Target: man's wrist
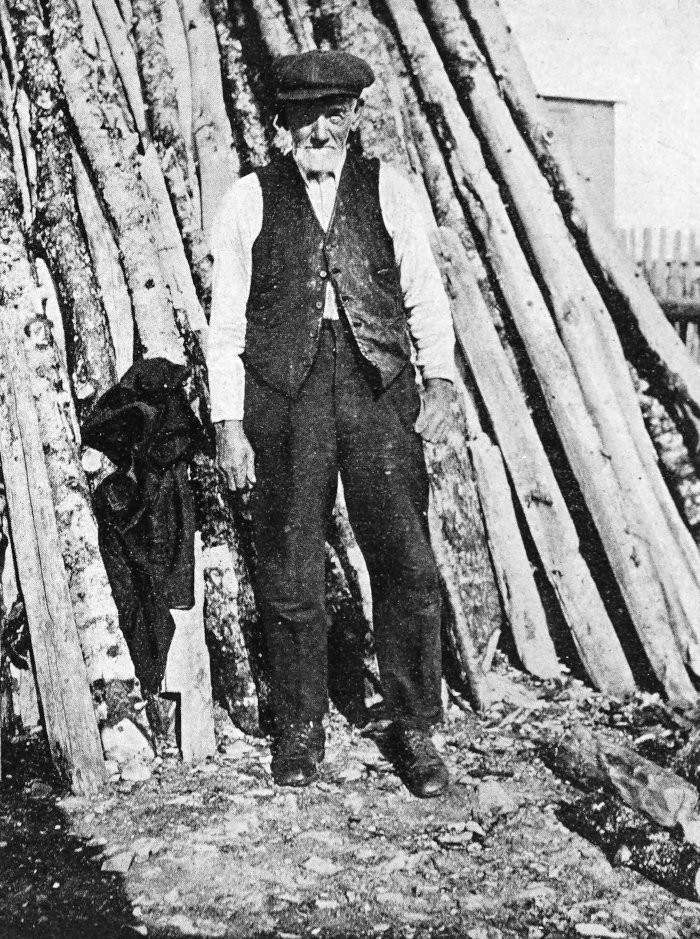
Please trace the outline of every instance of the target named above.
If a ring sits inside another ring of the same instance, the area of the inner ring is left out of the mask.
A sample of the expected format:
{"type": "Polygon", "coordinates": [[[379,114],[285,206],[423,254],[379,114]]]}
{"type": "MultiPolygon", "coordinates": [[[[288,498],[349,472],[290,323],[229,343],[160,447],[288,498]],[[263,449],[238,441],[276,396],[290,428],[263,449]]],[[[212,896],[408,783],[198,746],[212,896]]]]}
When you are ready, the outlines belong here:
{"type": "Polygon", "coordinates": [[[222,434],[229,435],[229,434],[238,436],[243,435],[243,419],[227,419],[221,421],[215,422],[214,426],[217,432],[222,434]]]}

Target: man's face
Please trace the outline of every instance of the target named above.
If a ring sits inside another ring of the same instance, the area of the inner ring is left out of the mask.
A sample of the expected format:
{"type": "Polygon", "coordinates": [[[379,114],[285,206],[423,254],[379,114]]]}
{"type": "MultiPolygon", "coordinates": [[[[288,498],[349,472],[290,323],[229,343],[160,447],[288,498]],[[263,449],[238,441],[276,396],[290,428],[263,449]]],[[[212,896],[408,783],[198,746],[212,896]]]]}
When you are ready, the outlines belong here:
{"type": "Polygon", "coordinates": [[[285,106],[286,121],[292,137],[294,155],[302,169],[308,173],[328,173],[334,170],[346,146],[350,131],[356,126],[359,118],[359,106],[358,99],[345,95],[302,101],[287,102],[285,106]]]}

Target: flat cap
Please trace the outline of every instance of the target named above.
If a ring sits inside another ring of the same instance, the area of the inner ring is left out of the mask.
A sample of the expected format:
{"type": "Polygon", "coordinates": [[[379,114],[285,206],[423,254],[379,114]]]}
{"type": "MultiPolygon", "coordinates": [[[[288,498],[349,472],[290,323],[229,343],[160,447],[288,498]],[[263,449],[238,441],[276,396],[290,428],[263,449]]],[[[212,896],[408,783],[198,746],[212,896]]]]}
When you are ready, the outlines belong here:
{"type": "Polygon", "coordinates": [[[273,76],[277,100],[306,100],[340,94],[358,97],[364,88],[372,84],[374,80],[374,74],[370,66],[361,58],[342,51],[313,51],[282,56],[273,62],[273,76]]]}

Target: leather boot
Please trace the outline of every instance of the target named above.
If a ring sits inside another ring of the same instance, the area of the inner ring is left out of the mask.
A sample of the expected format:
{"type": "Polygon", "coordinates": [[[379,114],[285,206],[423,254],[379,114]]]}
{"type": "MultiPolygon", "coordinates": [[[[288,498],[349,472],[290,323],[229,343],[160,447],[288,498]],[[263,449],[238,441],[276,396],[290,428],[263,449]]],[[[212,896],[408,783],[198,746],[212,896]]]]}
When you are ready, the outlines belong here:
{"type": "Polygon", "coordinates": [[[449,785],[449,774],[446,766],[436,749],[428,732],[412,727],[406,727],[398,723],[394,725],[394,737],[393,741],[397,770],[408,788],[414,795],[423,798],[435,797],[444,793],[449,785]]]}
{"type": "Polygon", "coordinates": [[[272,751],[273,755],[271,769],[274,781],[277,785],[302,787],[308,785],[318,777],[318,769],[325,756],[325,734],[322,724],[309,724],[300,726],[292,725],[283,729],[273,744],[272,751]]]}

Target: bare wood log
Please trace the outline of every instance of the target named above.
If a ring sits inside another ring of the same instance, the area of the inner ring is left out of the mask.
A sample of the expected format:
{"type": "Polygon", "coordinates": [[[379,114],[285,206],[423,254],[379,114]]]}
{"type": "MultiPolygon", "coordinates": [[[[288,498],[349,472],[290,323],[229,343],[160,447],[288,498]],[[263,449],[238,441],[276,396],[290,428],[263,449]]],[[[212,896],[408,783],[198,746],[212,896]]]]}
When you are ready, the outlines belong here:
{"type": "Polygon", "coordinates": [[[197,173],[194,146],[192,104],[192,83],[188,49],[184,26],[177,0],[160,0],[159,5],[163,34],[167,39],[167,55],[172,68],[173,82],[177,99],[180,125],[186,148],[188,177],[196,210],[197,224],[201,228],[201,195],[197,173]]]}
{"type": "Polygon", "coordinates": [[[179,0],[189,53],[193,96],[193,131],[199,174],[202,205],[202,226],[207,238],[223,196],[240,174],[239,158],[235,150],[224,102],[216,31],[205,0],[179,0]]]}
{"type": "Polygon", "coordinates": [[[113,62],[121,81],[137,132],[143,137],[148,137],[148,126],[146,118],[146,109],[143,97],[135,53],[129,40],[127,27],[114,0],[91,0],[106,39],[113,62]]]}
{"type": "Polygon", "coordinates": [[[691,843],[700,845],[700,796],[694,786],[676,774],[642,757],[629,747],[619,743],[609,735],[594,733],[580,725],[568,731],[561,739],[550,741],[552,766],[557,773],[581,788],[589,790],[603,789],[618,798],[631,808],[666,828],[680,826],[691,843]]]}
{"type": "Polygon", "coordinates": [[[258,104],[251,87],[243,54],[241,41],[232,31],[226,0],[210,0],[210,6],[222,55],[222,63],[228,88],[228,93],[234,117],[241,139],[245,158],[249,165],[255,167],[263,166],[269,159],[269,150],[258,104]]]}
{"type": "MultiPolygon", "coordinates": [[[[386,0],[407,55],[410,59],[449,158],[455,183],[484,239],[489,258],[533,366],[561,440],[599,534],[637,630],[659,678],[670,696],[689,703],[694,698],[675,639],[685,624],[679,602],[688,585],[671,584],[670,598],[679,600],[669,608],[669,596],[660,584],[671,579],[672,572],[660,570],[660,558],[649,551],[646,535],[656,541],[638,502],[638,488],[628,479],[618,441],[612,441],[612,453],[618,456],[615,467],[626,484],[621,486],[608,456],[608,440],[603,444],[584,399],[568,355],[561,342],[502,203],[498,189],[487,169],[478,143],[462,111],[425,26],[413,4],[386,0]]],[[[687,630],[683,639],[692,638],[687,630]]]]}
{"type": "Polygon", "coordinates": [[[62,92],[42,19],[41,7],[35,0],[21,0],[11,6],[11,14],[22,75],[30,99],[31,135],[37,158],[37,193],[33,232],[34,238],[47,260],[66,316],[67,352],[72,384],[80,412],[84,410],[117,381],[109,326],[84,237],[75,195],[70,141],[62,92]]]}
{"type": "Polygon", "coordinates": [[[154,240],[157,219],[150,205],[150,197],[142,181],[137,135],[117,126],[123,123],[118,95],[98,63],[88,55],[82,44],[82,29],[75,0],[50,0],[47,5],[55,55],[69,109],[84,150],[117,233],[125,272],[131,295],[140,341],[147,356],[161,355],[176,363],[184,361],[182,342],[176,327],[172,303],[166,286],[154,240]]]}
{"type": "Polygon", "coordinates": [[[488,439],[485,434],[479,434],[469,445],[494,568],[506,617],[510,625],[518,654],[525,669],[537,677],[547,680],[561,677],[561,671],[547,625],[546,616],[535,582],[532,569],[520,536],[507,478],[500,451],[488,439]]]}
{"type": "Polygon", "coordinates": [[[73,147],[72,157],[76,198],[81,222],[84,228],[101,299],[104,305],[115,355],[115,367],[117,378],[121,378],[133,363],[134,351],[134,321],[131,300],[121,264],[119,251],[108,222],[105,218],[87,172],[77,151],[73,147]]]}
{"type": "MultiPolygon", "coordinates": [[[[514,488],[547,576],[555,591],[584,666],[594,685],[612,694],[623,695],[633,690],[634,680],[592,577],[579,551],[578,537],[543,447],[515,382],[485,305],[456,235],[446,229],[441,229],[442,261],[453,302],[453,317],[457,339],[483,400],[512,479],[514,488]]],[[[678,681],[682,700],[692,701],[695,694],[682,666],[678,681]]]]}
{"type": "Polygon", "coordinates": [[[646,282],[638,275],[634,264],[618,243],[613,231],[592,203],[584,181],[574,168],[565,146],[552,126],[544,107],[540,102],[522,55],[513,39],[498,0],[465,0],[464,6],[483,49],[487,53],[501,90],[553,187],[569,223],[587,246],[595,269],[620,299],[633,318],[664,376],[665,383],[698,413],[700,409],[700,371],[673,328],[667,321],[646,282]]]}
{"type": "MultiPolygon", "coordinates": [[[[32,197],[22,141],[17,127],[14,120],[9,119],[8,111],[8,133],[11,146],[11,153],[15,177],[21,197],[22,213],[25,229],[30,231],[32,220],[32,197]]],[[[9,17],[4,0],[0,4],[0,23],[3,39],[11,57],[16,63],[16,56],[9,17]]],[[[4,58],[0,57],[0,92],[5,102],[12,102],[15,97],[16,92],[4,58]]],[[[17,106],[15,101],[15,112],[17,106]]]]}
{"type": "Polygon", "coordinates": [[[672,768],[684,778],[688,780],[697,788],[700,783],[700,728],[695,727],[691,732],[686,742],[675,755],[672,764],[672,768]]]}
{"type": "Polygon", "coordinates": [[[134,16],[133,29],[140,74],[143,81],[144,95],[148,105],[148,124],[158,155],[160,164],[197,289],[198,296],[207,307],[211,288],[211,259],[201,226],[201,208],[194,199],[188,171],[188,154],[180,119],[177,94],[172,69],[164,40],[160,0],[136,0],[133,6],[134,16]]]}
{"type": "Polygon", "coordinates": [[[619,339],[612,322],[572,240],[549,187],[515,125],[490,72],[470,34],[455,0],[424,0],[437,40],[463,100],[468,102],[485,141],[507,187],[540,274],[545,283],[550,304],[584,396],[614,470],[627,497],[628,517],[643,544],[650,546],[650,558],[664,557],[664,564],[657,566],[657,575],[664,588],[668,603],[676,608],[666,617],[691,667],[700,668],[700,556],[680,518],[662,478],[641,415],[619,339]]]}
{"type": "Polygon", "coordinates": [[[645,819],[631,809],[599,794],[595,793],[577,800],[571,805],[564,805],[559,814],[560,820],[571,829],[602,849],[612,863],[632,869],[675,894],[697,902],[700,898],[700,851],[677,836],[645,819]]]}
{"type": "Polygon", "coordinates": [[[72,608],[65,568],[61,559],[57,528],[25,354],[23,326],[34,314],[29,266],[18,224],[17,197],[6,134],[0,130],[0,296],[2,300],[0,323],[0,450],[22,590],[25,600],[49,745],[55,765],[77,793],[92,793],[106,781],[98,730],[72,608]]]}

